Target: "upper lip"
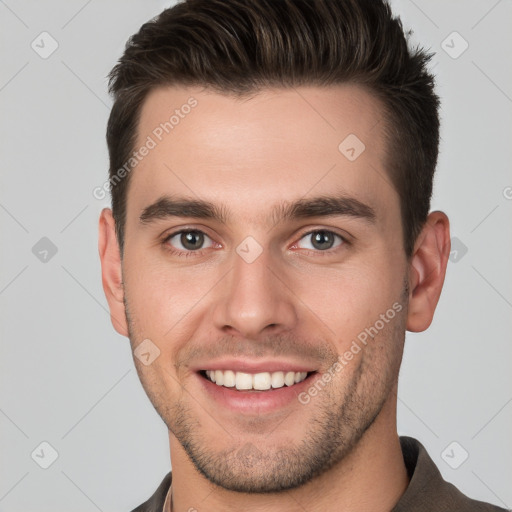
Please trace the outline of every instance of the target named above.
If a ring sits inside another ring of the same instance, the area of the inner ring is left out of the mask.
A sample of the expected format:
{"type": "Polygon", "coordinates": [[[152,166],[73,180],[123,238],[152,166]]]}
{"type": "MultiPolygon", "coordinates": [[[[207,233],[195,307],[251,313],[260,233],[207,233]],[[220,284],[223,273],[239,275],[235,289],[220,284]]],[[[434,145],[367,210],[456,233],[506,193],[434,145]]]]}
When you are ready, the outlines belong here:
{"type": "Polygon", "coordinates": [[[225,358],[223,359],[217,359],[194,365],[193,370],[197,372],[204,370],[231,370],[237,372],[251,373],[274,372],[280,371],[287,372],[311,372],[316,371],[310,364],[274,359],[253,361],[246,359],[225,358]]]}

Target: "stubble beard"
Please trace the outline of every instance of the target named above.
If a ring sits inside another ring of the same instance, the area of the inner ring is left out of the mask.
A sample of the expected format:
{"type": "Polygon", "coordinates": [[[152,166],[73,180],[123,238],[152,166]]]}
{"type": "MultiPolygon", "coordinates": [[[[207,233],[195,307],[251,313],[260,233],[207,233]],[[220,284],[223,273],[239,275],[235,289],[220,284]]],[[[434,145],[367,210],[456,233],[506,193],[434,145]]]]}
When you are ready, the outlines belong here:
{"type": "MultiPolygon", "coordinates": [[[[336,389],[341,379],[333,378],[311,402],[300,407],[314,407],[313,414],[307,416],[305,411],[299,410],[299,418],[307,417],[306,433],[300,442],[277,446],[270,444],[272,434],[261,433],[259,439],[251,431],[251,438],[256,441],[234,441],[232,447],[219,450],[203,434],[200,419],[183,397],[172,404],[146,373],[138,370],[140,380],[151,402],[169,430],[175,436],[198,471],[212,483],[227,490],[243,493],[276,493],[297,488],[316,478],[343,461],[358,444],[380,414],[396,384],[403,350],[408,289],[405,287],[402,299],[403,309],[382,331],[363,348],[362,360],[344,389],[336,389]]],[[[125,308],[132,347],[137,337],[125,302],[125,308]]],[[[229,426],[226,426],[226,436],[229,436],[229,426]]],[[[292,418],[292,425],[300,420],[292,418]]],[[[341,373],[348,371],[342,368],[341,373]]]]}

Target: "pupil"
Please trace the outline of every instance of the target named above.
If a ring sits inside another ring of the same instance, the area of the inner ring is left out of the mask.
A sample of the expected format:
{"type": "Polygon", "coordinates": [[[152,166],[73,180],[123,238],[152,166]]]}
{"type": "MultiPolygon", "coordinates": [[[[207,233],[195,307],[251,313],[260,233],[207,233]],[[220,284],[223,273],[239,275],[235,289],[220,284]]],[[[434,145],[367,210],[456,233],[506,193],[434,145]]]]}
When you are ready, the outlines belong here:
{"type": "Polygon", "coordinates": [[[191,250],[198,249],[202,246],[204,239],[203,234],[198,232],[193,231],[191,232],[182,233],[181,238],[181,242],[184,247],[191,250]]]}
{"type": "Polygon", "coordinates": [[[334,240],[332,234],[324,231],[319,231],[314,234],[313,239],[313,246],[318,249],[329,249],[333,244],[334,240]]]}

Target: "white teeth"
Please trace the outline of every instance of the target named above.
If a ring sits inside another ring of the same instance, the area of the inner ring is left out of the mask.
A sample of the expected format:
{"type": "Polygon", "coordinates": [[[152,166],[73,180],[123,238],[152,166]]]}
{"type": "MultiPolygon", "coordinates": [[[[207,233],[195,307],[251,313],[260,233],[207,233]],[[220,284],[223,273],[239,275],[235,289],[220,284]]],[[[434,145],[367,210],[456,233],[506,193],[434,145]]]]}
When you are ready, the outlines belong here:
{"type": "Polygon", "coordinates": [[[307,372],[284,372],[280,371],[274,372],[262,372],[255,374],[251,374],[243,372],[235,372],[231,370],[206,370],[206,375],[209,380],[220,386],[229,387],[236,387],[237,390],[249,390],[253,389],[262,391],[266,390],[280,388],[284,386],[291,386],[303,381],[307,376],[307,372]]]}
{"type": "Polygon", "coordinates": [[[280,388],[284,386],[284,373],[280,371],[278,372],[273,372],[271,375],[271,384],[272,388],[280,388]]]}
{"type": "Polygon", "coordinates": [[[266,372],[262,373],[254,374],[253,379],[253,388],[257,390],[267,390],[271,388],[271,377],[270,373],[266,372]]]}
{"type": "Polygon", "coordinates": [[[226,370],[224,373],[224,378],[223,385],[226,387],[235,387],[236,383],[236,376],[234,372],[230,370],[226,370]]]}
{"type": "Polygon", "coordinates": [[[285,374],[284,381],[287,386],[290,386],[294,384],[295,382],[295,373],[293,372],[288,372],[285,374]]]}
{"type": "Polygon", "coordinates": [[[253,388],[253,378],[251,374],[249,374],[241,372],[237,372],[236,375],[235,385],[237,390],[248,390],[253,388]]]}

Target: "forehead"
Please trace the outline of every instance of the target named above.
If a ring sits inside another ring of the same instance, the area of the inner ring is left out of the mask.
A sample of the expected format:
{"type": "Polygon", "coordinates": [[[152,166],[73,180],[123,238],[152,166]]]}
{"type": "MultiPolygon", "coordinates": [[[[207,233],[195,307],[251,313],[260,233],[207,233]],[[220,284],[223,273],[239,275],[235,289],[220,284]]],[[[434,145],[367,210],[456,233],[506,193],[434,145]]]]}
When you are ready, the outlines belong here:
{"type": "Polygon", "coordinates": [[[240,220],[252,221],[258,213],[284,200],[295,200],[311,195],[346,194],[373,205],[384,213],[392,201],[398,208],[398,199],[385,169],[386,151],[383,134],[384,127],[383,110],[379,102],[369,93],[354,84],[332,87],[310,87],[264,90],[250,97],[239,98],[197,88],[173,87],[158,88],[149,94],[141,110],[135,151],[145,146],[149,147],[132,172],[128,203],[138,212],[161,195],[179,193],[225,205],[236,212],[240,220]]]}

